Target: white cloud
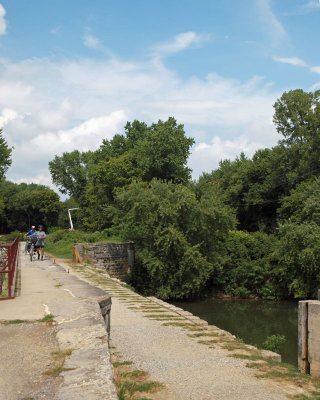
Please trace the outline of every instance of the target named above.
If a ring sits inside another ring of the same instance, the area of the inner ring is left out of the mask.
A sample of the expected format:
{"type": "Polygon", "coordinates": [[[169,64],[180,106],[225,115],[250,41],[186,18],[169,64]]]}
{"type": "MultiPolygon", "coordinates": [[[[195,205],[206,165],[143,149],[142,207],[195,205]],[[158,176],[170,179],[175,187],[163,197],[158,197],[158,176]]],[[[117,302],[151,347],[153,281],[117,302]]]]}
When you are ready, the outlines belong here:
{"type": "Polygon", "coordinates": [[[110,57],[114,57],[114,54],[102,43],[100,39],[90,34],[86,34],[83,38],[83,44],[87,47],[93,50],[95,50],[106,54],[110,57]]]}
{"type": "Polygon", "coordinates": [[[304,6],[308,9],[314,10],[316,9],[320,9],[320,1],[318,0],[311,0],[304,6]]]}
{"type": "Polygon", "coordinates": [[[284,57],[273,57],[273,58],[276,62],[289,64],[294,66],[307,67],[307,64],[302,60],[296,57],[290,57],[286,58],[284,57]]]}
{"type": "Polygon", "coordinates": [[[315,66],[310,68],[312,72],[314,72],[318,74],[320,74],[320,66],[315,66]]]}
{"type": "MultiPolygon", "coordinates": [[[[0,109],[6,137],[10,145],[14,145],[13,164],[8,173],[8,178],[17,181],[49,182],[48,162],[56,155],[76,148],[82,151],[97,149],[104,138],[110,138],[116,133],[122,132],[122,128],[127,120],[138,119],[149,123],[172,116],[185,125],[187,135],[195,138],[197,142],[206,143],[212,148],[212,136],[219,136],[221,140],[220,145],[215,138],[215,146],[220,146],[222,157],[246,149],[251,155],[252,148],[275,145],[277,138],[272,123],[272,104],[281,94],[274,91],[271,86],[260,77],[256,77],[244,82],[224,77],[211,73],[203,79],[195,77],[181,78],[176,72],[165,67],[162,62],[156,63],[148,59],[141,62],[129,62],[111,58],[107,60],[74,59],[53,62],[46,59],[32,59],[14,63],[0,58],[0,109]],[[11,114],[3,109],[15,110],[11,114]]],[[[210,170],[216,165],[211,151],[196,149],[190,160],[190,166],[195,169],[195,176],[205,170],[210,170]],[[200,158],[195,155],[203,154],[200,158]]]]}
{"type": "Polygon", "coordinates": [[[14,110],[9,108],[4,108],[1,113],[0,116],[0,129],[4,127],[8,122],[17,118],[18,117],[18,113],[14,110]]]}
{"type": "Polygon", "coordinates": [[[86,34],[83,39],[83,41],[84,45],[90,48],[95,49],[99,48],[101,46],[101,42],[98,38],[93,36],[94,35],[86,34]]]}
{"type": "Polygon", "coordinates": [[[4,8],[0,2],[0,35],[5,35],[6,33],[7,23],[5,19],[6,10],[4,8]]]}
{"type": "Polygon", "coordinates": [[[259,15],[262,22],[262,27],[264,28],[269,39],[269,44],[273,47],[279,47],[287,38],[287,33],[285,29],[281,23],[276,16],[272,9],[271,0],[255,0],[256,7],[259,15]]]}
{"type": "Polygon", "coordinates": [[[162,58],[189,48],[193,46],[196,46],[208,40],[208,35],[201,35],[191,31],[190,32],[186,32],[178,34],[174,37],[172,41],[155,45],[153,48],[153,57],[158,58],[158,57],[162,58]]]}
{"type": "Polygon", "coordinates": [[[60,153],[62,148],[66,152],[75,150],[86,151],[97,147],[97,144],[101,144],[103,139],[111,139],[116,132],[120,130],[127,120],[127,118],[123,110],[111,112],[109,115],[91,118],[79,125],[67,130],[60,130],[57,132],[50,132],[39,135],[31,140],[31,145],[38,146],[42,149],[42,154],[46,153],[52,157],[55,153],[60,153]]]}
{"type": "Polygon", "coordinates": [[[210,143],[201,142],[200,144],[196,146],[190,158],[190,164],[193,168],[196,177],[204,171],[210,171],[218,167],[220,160],[229,159],[233,160],[243,152],[249,157],[253,155],[256,150],[262,147],[261,143],[249,141],[246,137],[242,136],[232,140],[223,140],[219,137],[215,136],[210,143]]]}

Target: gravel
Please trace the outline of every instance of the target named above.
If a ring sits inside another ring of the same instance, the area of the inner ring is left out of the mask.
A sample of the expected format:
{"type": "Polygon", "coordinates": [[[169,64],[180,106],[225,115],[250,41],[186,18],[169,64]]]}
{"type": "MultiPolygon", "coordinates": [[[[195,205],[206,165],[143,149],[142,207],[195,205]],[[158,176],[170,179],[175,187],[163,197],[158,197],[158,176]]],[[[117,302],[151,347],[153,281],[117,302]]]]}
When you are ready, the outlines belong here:
{"type": "Polygon", "coordinates": [[[51,353],[58,350],[54,328],[44,323],[24,323],[22,324],[6,325],[0,324],[0,400],[18,400],[29,399],[36,400],[45,399],[50,400],[54,399],[56,392],[61,381],[60,377],[55,378],[42,374],[53,366],[53,359],[51,353]]]}
{"type": "Polygon", "coordinates": [[[246,367],[244,361],[230,357],[230,353],[218,346],[211,349],[204,345],[197,343],[198,338],[194,339],[187,336],[187,332],[177,327],[161,325],[161,322],[148,319],[130,309],[114,297],[112,306],[111,329],[111,343],[122,356],[123,360],[132,361],[136,368],[146,370],[151,374],[151,379],[159,381],[165,384],[168,389],[164,392],[159,392],[155,398],[166,400],[258,400],[281,400],[287,399],[285,391],[281,386],[274,381],[259,379],[254,376],[255,371],[246,367]]]}

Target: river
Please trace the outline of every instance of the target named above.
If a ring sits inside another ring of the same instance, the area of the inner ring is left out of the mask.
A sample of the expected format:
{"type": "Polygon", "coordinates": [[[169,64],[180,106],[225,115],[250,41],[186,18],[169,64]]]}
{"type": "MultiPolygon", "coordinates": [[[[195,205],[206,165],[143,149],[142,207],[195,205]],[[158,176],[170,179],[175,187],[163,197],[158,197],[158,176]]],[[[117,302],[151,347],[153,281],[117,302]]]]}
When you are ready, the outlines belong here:
{"type": "Polygon", "coordinates": [[[295,365],[297,365],[298,317],[298,303],[284,301],[278,302],[250,300],[231,300],[209,299],[207,300],[185,302],[171,302],[175,305],[200,317],[209,323],[227,331],[244,340],[245,343],[260,346],[265,341],[266,337],[275,334],[280,334],[286,336],[286,342],[281,348],[282,361],[295,365]]]}

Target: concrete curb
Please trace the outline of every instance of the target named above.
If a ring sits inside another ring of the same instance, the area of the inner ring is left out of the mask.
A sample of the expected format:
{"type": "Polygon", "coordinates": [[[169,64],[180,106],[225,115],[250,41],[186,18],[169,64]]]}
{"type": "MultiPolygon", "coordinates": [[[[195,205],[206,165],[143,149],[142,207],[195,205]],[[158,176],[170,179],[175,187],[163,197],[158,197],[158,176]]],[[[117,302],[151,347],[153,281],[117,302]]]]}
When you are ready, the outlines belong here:
{"type": "Polygon", "coordinates": [[[58,272],[56,280],[62,289],[70,293],[70,301],[58,301],[47,304],[47,312],[53,315],[56,323],[58,343],[61,351],[72,351],[71,355],[66,359],[64,370],[61,374],[63,381],[55,398],[57,400],[118,400],[117,390],[115,385],[112,365],[110,356],[109,345],[111,298],[107,293],[100,289],[95,287],[73,275],[69,275],[61,266],[55,265],[54,269],[58,272]]]}

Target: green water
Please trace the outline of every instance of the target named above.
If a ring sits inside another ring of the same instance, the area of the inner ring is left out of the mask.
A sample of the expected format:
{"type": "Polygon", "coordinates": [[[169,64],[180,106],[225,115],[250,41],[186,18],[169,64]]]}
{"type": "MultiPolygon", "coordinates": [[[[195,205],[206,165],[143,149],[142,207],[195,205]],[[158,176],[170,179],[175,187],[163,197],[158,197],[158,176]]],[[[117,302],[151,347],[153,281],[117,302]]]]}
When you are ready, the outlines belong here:
{"type": "Polygon", "coordinates": [[[231,300],[209,299],[200,301],[186,302],[172,302],[177,306],[194,314],[205,320],[211,325],[215,325],[243,339],[245,343],[260,346],[265,341],[266,337],[275,334],[280,334],[285,336],[287,340],[281,349],[282,361],[297,365],[297,346],[298,336],[297,332],[298,314],[298,304],[295,302],[277,302],[246,300],[231,300]]]}

